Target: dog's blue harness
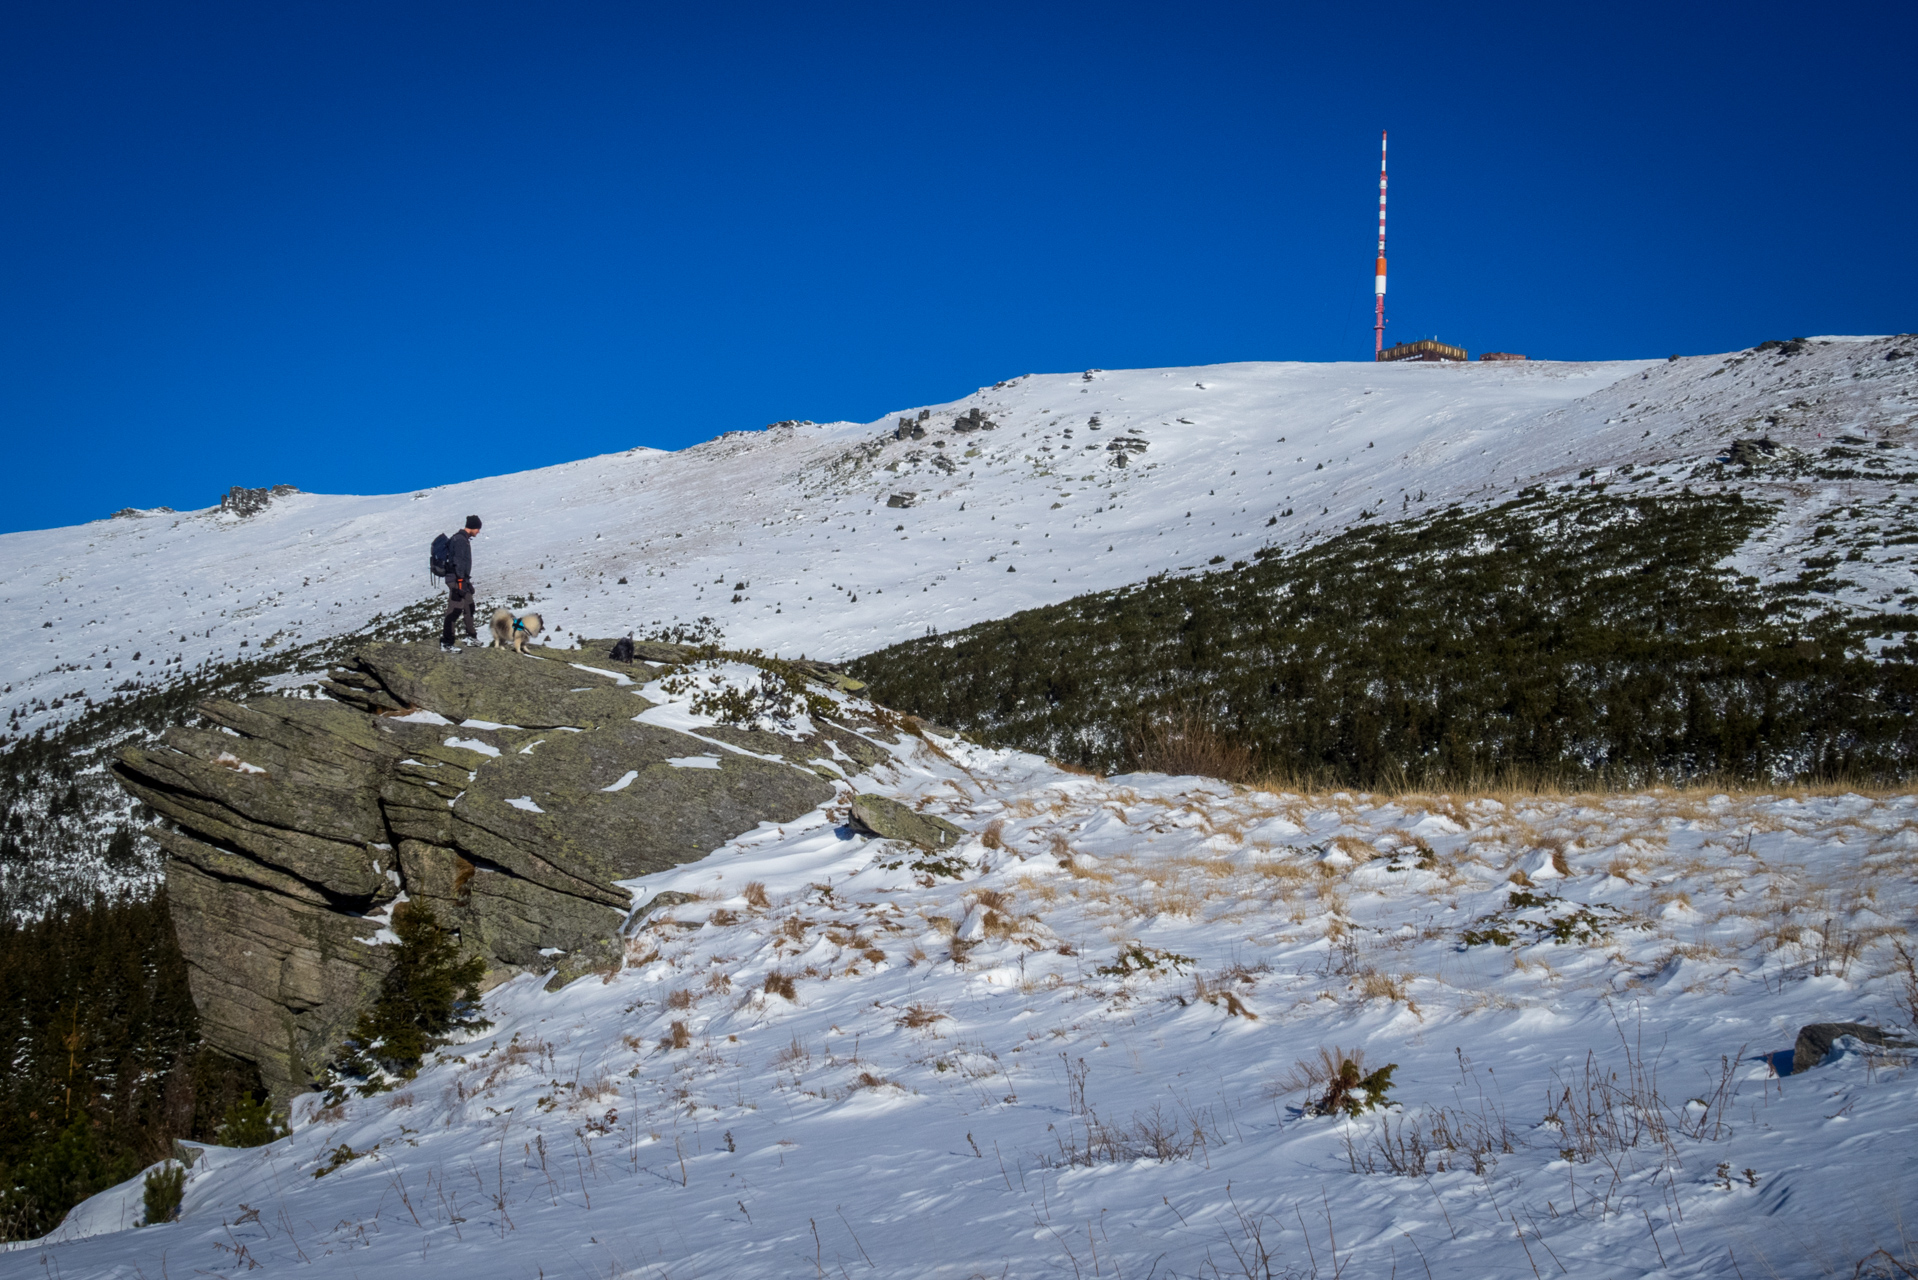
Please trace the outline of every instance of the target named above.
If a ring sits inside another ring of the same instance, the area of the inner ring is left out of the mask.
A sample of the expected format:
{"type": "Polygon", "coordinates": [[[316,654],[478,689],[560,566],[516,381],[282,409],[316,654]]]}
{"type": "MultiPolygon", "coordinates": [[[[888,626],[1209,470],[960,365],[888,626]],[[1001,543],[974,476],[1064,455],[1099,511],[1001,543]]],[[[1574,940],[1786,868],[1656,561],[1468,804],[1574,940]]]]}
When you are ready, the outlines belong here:
{"type": "Polygon", "coordinates": [[[512,625],[512,630],[518,632],[524,632],[527,630],[523,622],[519,617],[514,617],[512,625]]]}

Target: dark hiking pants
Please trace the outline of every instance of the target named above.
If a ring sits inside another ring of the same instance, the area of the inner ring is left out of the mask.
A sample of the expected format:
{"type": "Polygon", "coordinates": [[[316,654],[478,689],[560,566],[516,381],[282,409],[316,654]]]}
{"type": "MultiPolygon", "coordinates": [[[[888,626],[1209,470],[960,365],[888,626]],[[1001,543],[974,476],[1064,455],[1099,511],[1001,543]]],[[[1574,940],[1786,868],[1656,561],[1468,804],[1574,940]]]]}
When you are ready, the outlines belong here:
{"type": "Polygon", "coordinates": [[[441,643],[451,645],[455,639],[454,629],[456,620],[462,620],[465,634],[470,641],[478,639],[475,624],[475,591],[470,583],[462,587],[449,587],[449,598],[444,617],[441,643]]]}

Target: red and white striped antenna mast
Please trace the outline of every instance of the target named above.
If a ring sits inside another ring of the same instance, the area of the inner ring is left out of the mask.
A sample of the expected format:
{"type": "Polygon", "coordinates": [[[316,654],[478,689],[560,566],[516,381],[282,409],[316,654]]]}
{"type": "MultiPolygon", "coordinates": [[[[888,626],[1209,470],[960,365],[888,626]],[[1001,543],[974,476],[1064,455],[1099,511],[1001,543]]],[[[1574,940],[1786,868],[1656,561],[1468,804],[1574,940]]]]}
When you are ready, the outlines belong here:
{"type": "Polygon", "coordinates": [[[1375,280],[1376,309],[1375,314],[1375,362],[1383,351],[1384,308],[1387,274],[1386,249],[1386,203],[1387,189],[1386,166],[1386,131],[1381,132],[1381,169],[1379,185],[1379,225],[1375,280]]]}

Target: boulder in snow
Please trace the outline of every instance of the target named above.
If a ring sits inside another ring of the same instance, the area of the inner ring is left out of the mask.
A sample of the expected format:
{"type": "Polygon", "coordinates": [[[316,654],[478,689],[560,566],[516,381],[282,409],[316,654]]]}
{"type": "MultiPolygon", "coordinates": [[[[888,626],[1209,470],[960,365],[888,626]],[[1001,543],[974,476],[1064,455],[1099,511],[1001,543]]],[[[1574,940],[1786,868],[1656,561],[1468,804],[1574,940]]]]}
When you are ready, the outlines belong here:
{"type": "Polygon", "coordinates": [[[853,826],[883,838],[902,840],[930,850],[948,849],[956,846],[966,837],[964,830],[938,816],[916,812],[901,802],[882,796],[868,793],[855,796],[850,809],[853,826]]]}
{"type": "Polygon", "coordinates": [[[1907,1047],[1909,1042],[1867,1024],[1851,1023],[1820,1023],[1801,1026],[1795,1045],[1792,1059],[1791,1074],[1799,1074],[1823,1063],[1839,1039],[1848,1036],[1870,1045],[1890,1047],[1907,1047]]]}

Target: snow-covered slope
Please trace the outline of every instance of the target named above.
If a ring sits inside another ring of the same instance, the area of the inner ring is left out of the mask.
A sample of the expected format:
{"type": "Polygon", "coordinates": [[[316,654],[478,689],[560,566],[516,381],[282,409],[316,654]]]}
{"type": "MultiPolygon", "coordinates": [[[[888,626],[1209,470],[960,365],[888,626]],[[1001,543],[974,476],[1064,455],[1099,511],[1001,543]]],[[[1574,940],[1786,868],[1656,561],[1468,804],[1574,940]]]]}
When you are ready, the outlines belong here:
{"type": "MultiPolygon", "coordinates": [[[[1613,480],[1628,462],[1637,485],[1677,485],[1738,435],[1761,435],[1812,452],[1846,432],[1895,442],[1900,460],[1918,404],[1918,358],[1886,359],[1901,340],[1815,340],[1802,350],[1652,362],[1437,365],[1259,364],[1018,377],[951,404],[904,411],[926,434],[897,440],[899,414],[871,424],[796,424],[724,437],[674,454],[645,449],[411,494],[365,497],[288,494],[253,516],[155,512],[0,538],[0,603],[29,633],[0,656],[0,711],[25,734],[130,680],[361,628],[369,618],[432,596],[425,556],[432,537],[478,512],[487,524],[474,552],[482,602],[522,596],[565,636],[606,635],[710,615],[734,645],[833,659],[1150,576],[1240,558],[1268,542],[1295,547],[1362,518],[1384,519],[1449,503],[1490,501],[1528,484],[1613,480]],[[976,411],[993,427],[959,431],[976,411]]],[[[1831,509],[1885,496],[1882,482],[1804,483],[1774,485],[1793,513],[1753,566],[1760,574],[1791,571],[1803,539],[1831,509]]],[[[1865,603],[1890,579],[1865,573],[1855,595],[1865,603]]]]}
{"type": "Polygon", "coordinates": [[[0,1254],[0,1277],[305,1274],[317,1277],[806,1276],[1516,1277],[1897,1275],[1873,1251],[1913,1266],[1918,1084],[1908,1054],[1842,1040],[1830,1060],[1781,1078],[1801,1023],[1839,1019],[1896,1028],[1918,1015],[1909,941],[1918,819],[1911,796],[1298,797],[1149,774],[1099,780],[951,739],[902,737],[896,754],[848,787],[892,793],[966,827],[966,842],[934,856],[837,826],[843,801],[733,841],[698,863],[632,883],[638,900],[667,889],[698,896],[649,916],[631,935],[625,971],[548,992],[526,977],[487,995],[491,1031],[434,1057],[410,1086],[325,1110],[303,1098],[292,1137],[258,1150],[211,1151],[187,1179],[182,1222],[142,1228],[138,1179],[81,1205],[55,1237],[0,1254]],[[1321,1050],[1394,1067],[1381,1110],[1312,1115],[1321,1050]]]}
{"type": "MultiPolygon", "coordinates": [[[[550,993],[520,980],[487,995],[491,1032],[430,1062],[411,1087],[320,1113],[304,1100],[293,1137],[256,1151],[211,1151],[188,1180],[182,1223],[141,1229],[138,1180],[82,1204],[53,1239],[0,1254],[0,1276],[236,1275],[278,1270],[373,1278],[435,1267],[491,1276],[1147,1276],[1892,1275],[1918,1265],[1906,1207],[1918,1199],[1909,1056],[1848,1042],[1814,1071],[1774,1076],[1801,1023],[1836,1019],[1907,1028],[1917,1016],[1918,819],[1910,796],[1298,797],[1148,775],[1094,780],[1016,752],[903,737],[895,760],[849,782],[945,814],[972,838],[934,859],[844,828],[842,800],[632,887],[704,894],[635,929],[624,971],[550,993]],[[1395,1069],[1385,1111],[1309,1116],[1311,1063],[1338,1046],[1395,1069]]],[[[1527,485],[1610,484],[1634,493],[1731,484],[1781,505],[1778,521],[1738,559],[1757,576],[1794,576],[1809,546],[1844,547],[1842,603],[1867,610],[1908,592],[1918,390],[1909,340],[1872,338],[1673,362],[1469,367],[1264,365],[1024,377],[927,412],[924,438],[897,439],[897,423],[780,426],[668,455],[645,450],[408,496],[280,498],[255,517],[159,513],[0,539],[0,598],[30,629],[0,661],[6,706],[29,731],[129,677],[356,629],[427,595],[425,545],[474,510],[487,520],[475,557],[485,595],[523,594],[573,637],[712,615],[734,643],[833,658],[1014,610],[1449,503],[1488,503],[1527,485]],[[1713,462],[1731,439],[1774,442],[1750,469],[1713,462]]]]}

